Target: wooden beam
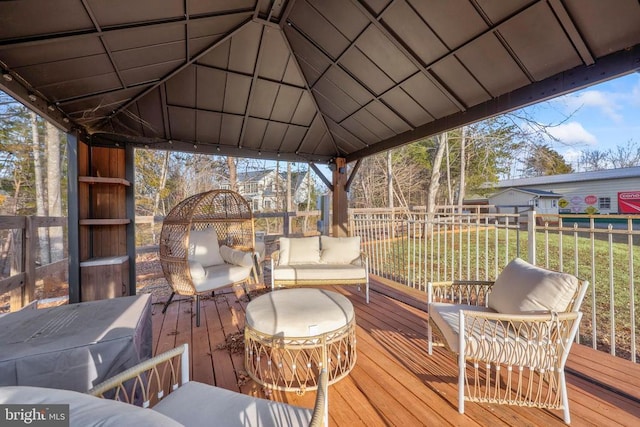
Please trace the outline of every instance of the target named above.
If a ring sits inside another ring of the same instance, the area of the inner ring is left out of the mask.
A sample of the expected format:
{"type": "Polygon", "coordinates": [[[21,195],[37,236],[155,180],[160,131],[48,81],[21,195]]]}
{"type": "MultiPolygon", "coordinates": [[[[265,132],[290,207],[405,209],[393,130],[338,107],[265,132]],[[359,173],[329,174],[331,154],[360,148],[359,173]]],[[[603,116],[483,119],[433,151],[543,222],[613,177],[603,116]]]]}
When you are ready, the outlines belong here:
{"type": "Polygon", "coordinates": [[[355,164],[348,179],[346,183],[345,189],[348,193],[350,190],[351,185],[361,165],[362,159],[358,159],[355,164]]]}
{"type": "Polygon", "coordinates": [[[333,192],[334,188],[334,187],[314,163],[310,162],[309,165],[311,168],[327,187],[329,190],[333,192]]]}

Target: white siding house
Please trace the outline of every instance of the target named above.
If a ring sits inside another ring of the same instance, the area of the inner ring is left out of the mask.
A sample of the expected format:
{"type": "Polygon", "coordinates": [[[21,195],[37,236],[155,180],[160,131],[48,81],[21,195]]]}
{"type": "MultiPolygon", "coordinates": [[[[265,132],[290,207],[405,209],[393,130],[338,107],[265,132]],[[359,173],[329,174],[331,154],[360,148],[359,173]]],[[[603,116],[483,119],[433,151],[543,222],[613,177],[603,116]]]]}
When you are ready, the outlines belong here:
{"type": "Polygon", "coordinates": [[[633,203],[636,202],[640,207],[640,167],[625,168],[557,175],[505,180],[493,185],[497,191],[514,187],[521,189],[529,189],[542,190],[556,193],[562,196],[558,201],[559,213],[589,213],[612,214],[633,212],[633,203]],[[620,194],[623,201],[623,206],[618,206],[618,198],[620,194]]]}
{"type": "Polygon", "coordinates": [[[558,202],[562,195],[555,193],[536,189],[516,188],[509,188],[493,194],[488,197],[488,204],[494,206],[501,212],[506,212],[506,209],[511,208],[513,213],[520,212],[531,209],[535,209],[538,213],[545,214],[558,214],[558,202]]]}
{"type": "MultiPolygon", "coordinates": [[[[238,173],[238,193],[244,197],[249,203],[254,212],[269,211],[281,211],[286,195],[286,172],[282,173],[278,176],[275,170],[271,169],[261,170],[238,173]]],[[[307,177],[308,172],[292,173],[292,193],[293,203],[297,205],[306,201],[309,189],[307,185],[308,181],[307,177]]],[[[222,183],[220,188],[229,188],[228,183],[222,183]]]]}

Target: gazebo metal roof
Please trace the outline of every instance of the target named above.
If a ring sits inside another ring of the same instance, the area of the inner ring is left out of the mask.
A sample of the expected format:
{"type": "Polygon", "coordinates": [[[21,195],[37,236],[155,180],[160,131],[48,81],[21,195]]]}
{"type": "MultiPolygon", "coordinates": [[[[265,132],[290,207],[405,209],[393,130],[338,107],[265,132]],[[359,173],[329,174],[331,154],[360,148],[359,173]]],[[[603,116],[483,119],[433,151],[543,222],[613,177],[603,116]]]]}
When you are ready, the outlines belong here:
{"type": "Polygon", "coordinates": [[[217,0],[23,0],[0,2],[0,87],[67,130],[85,131],[96,143],[109,144],[128,142],[155,148],[317,162],[343,156],[349,161],[605,80],[640,68],[640,3],[636,0],[522,0],[518,1],[466,0],[431,1],[411,0],[217,0]]]}

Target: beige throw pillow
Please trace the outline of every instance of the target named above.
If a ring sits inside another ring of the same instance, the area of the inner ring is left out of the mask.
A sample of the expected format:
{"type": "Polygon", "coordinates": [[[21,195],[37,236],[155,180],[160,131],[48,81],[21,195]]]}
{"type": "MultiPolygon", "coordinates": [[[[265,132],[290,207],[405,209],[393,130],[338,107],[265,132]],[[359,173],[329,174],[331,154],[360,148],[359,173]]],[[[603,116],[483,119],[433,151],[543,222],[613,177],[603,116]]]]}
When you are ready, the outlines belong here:
{"type": "Polygon", "coordinates": [[[322,235],[321,238],[321,253],[320,262],[328,264],[349,264],[355,260],[360,256],[360,236],[350,237],[331,237],[322,235]]]}
{"type": "Polygon", "coordinates": [[[280,237],[280,254],[279,265],[311,264],[320,263],[320,255],[319,236],[312,236],[314,237],[296,238],[290,238],[280,237]]]}
{"type": "Polygon", "coordinates": [[[189,238],[188,255],[188,259],[200,263],[204,268],[214,265],[219,265],[224,263],[224,261],[220,254],[217,234],[214,228],[208,228],[204,230],[191,230],[189,238]]]}
{"type": "Polygon", "coordinates": [[[507,265],[497,278],[491,290],[488,306],[499,313],[537,313],[554,311],[559,312],[566,311],[579,286],[578,280],[575,276],[565,273],[549,270],[535,266],[517,257],[507,265]]]}
{"type": "Polygon", "coordinates": [[[224,245],[220,247],[220,253],[222,257],[226,263],[235,265],[248,267],[253,266],[253,261],[251,253],[240,250],[234,249],[224,245]]]}

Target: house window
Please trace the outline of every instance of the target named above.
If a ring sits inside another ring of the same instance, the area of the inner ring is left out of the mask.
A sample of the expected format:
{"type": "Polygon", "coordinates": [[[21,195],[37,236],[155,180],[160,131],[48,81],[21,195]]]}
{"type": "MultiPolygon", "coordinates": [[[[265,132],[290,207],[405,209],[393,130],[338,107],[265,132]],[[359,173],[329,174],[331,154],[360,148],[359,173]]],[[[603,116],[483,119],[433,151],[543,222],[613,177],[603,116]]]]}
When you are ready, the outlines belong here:
{"type": "Polygon", "coordinates": [[[271,200],[264,200],[263,207],[266,209],[271,209],[271,200]]]}
{"type": "Polygon", "coordinates": [[[259,199],[253,199],[252,202],[252,207],[253,211],[259,211],[260,207],[259,199]]]}
{"type": "Polygon", "coordinates": [[[611,198],[609,197],[602,197],[598,199],[598,203],[599,209],[610,209],[611,207],[611,198]]]}
{"type": "Polygon", "coordinates": [[[230,184],[220,184],[220,189],[226,190],[230,190],[230,184]]]}
{"type": "Polygon", "coordinates": [[[552,199],[551,205],[552,203],[552,208],[557,208],[558,204],[557,205],[558,201],[556,199],[552,199]]]}
{"type": "Polygon", "coordinates": [[[534,200],[534,205],[535,207],[539,207],[539,199],[537,198],[535,199],[534,200]]]}
{"type": "Polygon", "coordinates": [[[249,182],[244,184],[244,193],[246,194],[250,194],[257,193],[258,189],[258,183],[256,182],[249,182]]]}

